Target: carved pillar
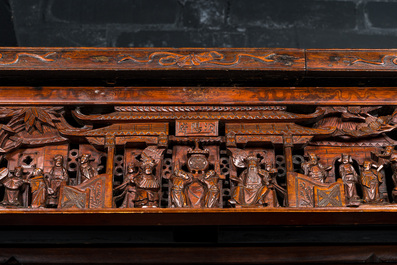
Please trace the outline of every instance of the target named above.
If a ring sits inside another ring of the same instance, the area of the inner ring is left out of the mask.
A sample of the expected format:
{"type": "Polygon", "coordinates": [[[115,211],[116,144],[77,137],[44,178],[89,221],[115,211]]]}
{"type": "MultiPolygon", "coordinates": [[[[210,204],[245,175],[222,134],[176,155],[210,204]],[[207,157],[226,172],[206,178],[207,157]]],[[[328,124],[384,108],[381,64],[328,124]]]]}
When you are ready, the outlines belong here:
{"type": "Polygon", "coordinates": [[[287,174],[289,172],[294,172],[293,162],[292,153],[293,144],[293,140],[291,135],[285,135],[283,136],[284,152],[286,167],[287,174]]]}
{"type": "Polygon", "coordinates": [[[113,173],[114,165],[115,145],[115,138],[116,137],[112,136],[110,137],[106,137],[105,140],[105,146],[107,149],[107,156],[106,173],[107,177],[106,184],[105,205],[105,207],[107,207],[111,208],[113,205],[113,173]]]}

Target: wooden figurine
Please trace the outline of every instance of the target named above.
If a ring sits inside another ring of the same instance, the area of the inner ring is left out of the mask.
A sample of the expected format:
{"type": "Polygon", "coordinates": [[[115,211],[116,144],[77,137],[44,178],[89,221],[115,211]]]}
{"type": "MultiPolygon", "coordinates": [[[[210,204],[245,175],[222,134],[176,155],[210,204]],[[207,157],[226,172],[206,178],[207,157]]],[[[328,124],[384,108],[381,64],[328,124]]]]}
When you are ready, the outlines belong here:
{"type": "Polygon", "coordinates": [[[32,198],[31,203],[31,208],[43,208],[46,206],[47,194],[47,181],[45,180],[43,170],[40,168],[35,168],[33,172],[32,171],[32,176],[29,180],[30,185],[31,189],[32,198]]]}
{"type": "Polygon", "coordinates": [[[302,163],[301,166],[304,171],[304,175],[311,177],[313,180],[321,183],[325,183],[328,176],[328,171],[332,169],[332,166],[327,167],[325,168],[320,162],[319,164],[319,159],[317,155],[313,153],[308,153],[308,161],[302,163]]]}
{"type": "Polygon", "coordinates": [[[16,167],[14,171],[15,172],[9,171],[5,168],[1,169],[0,174],[0,183],[5,187],[5,191],[3,200],[0,204],[6,207],[22,207],[23,205],[20,198],[21,196],[21,191],[25,188],[25,184],[29,184],[28,180],[25,179],[23,169],[22,167],[16,167]]]}
{"type": "Polygon", "coordinates": [[[378,172],[383,180],[380,184],[379,189],[381,201],[388,201],[386,182],[384,167],[390,166],[391,172],[391,179],[394,185],[392,192],[392,196],[394,201],[396,201],[397,195],[397,154],[395,150],[393,145],[388,145],[380,152],[373,152],[372,155],[373,160],[377,161],[378,172]]]}
{"type": "Polygon", "coordinates": [[[89,154],[83,154],[80,158],[80,162],[79,167],[81,179],[82,183],[86,182],[86,181],[91,179],[98,175],[97,170],[91,165],[91,161],[90,159],[91,155],[89,154]]]}
{"type": "Polygon", "coordinates": [[[147,208],[159,207],[159,202],[160,182],[158,172],[155,172],[155,168],[160,162],[162,154],[165,149],[158,149],[157,147],[149,146],[143,150],[141,156],[140,161],[137,162],[139,166],[139,173],[133,177],[136,188],[136,196],[134,204],[136,206],[134,207],[147,208]]]}
{"type": "Polygon", "coordinates": [[[392,193],[393,198],[394,202],[397,202],[397,155],[391,158],[390,163],[392,171],[392,178],[394,186],[392,193]]]}
{"type": "Polygon", "coordinates": [[[184,170],[177,169],[174,173],[170,178],[171,182],[172,182],[171,191],[171,197],[170,195],[171,201],[171,207],[175,207],[179,208],[188,206],[188,200],[187,196],[185,192],[185,188],[188,184],[192,183],[194,177],[193,177],[192,173],[183,171],[184,170]]]}
{"type": "Polygon", "coordinates": [[[121,190],[122,192],[121,194],[114,197],[114,201],[116,202],[122,199],[124,200],[119,208],[134,208],[135,204],[135,202],[137,199],[137,189],[135,181],[135,178],[139,175],[139,171],[135,169],[137,165],[131,164],[127,166],[127,173],[124,178],[124,180],[122,184],[114,188],[114,191],[117,192],[121,190]]]}
{"type": "Polygon", "coordinates": [[[347,203],[347,206],[359,206],[360,204],[360,199],[357,193],[356,182],[357,184],[359,180],[358,177],[359,177],[356,171],[353,166],[353,161],[350,155],[342,154],[341,158],[337,161],[341,162],[340,166],[339,167],[339,173],[344,183],[345,187],[345,191],[347,203]]]}
{"type": "Polygon", "coordinates": [[[232,191],[232,197],[229,201],[229,203],[240,207],[271,206],[278,206],[274,185],[277,185],[274,177],[277,170],[264,161],[260,163],[260,162],[257,156],[253,154],[249,154],[243,150],[235,149],[228,149],[233,151],[233,162],[236,167],[241,168],[245,168],[243,172],[237,177],[235,176],[231,176],[231,180],[237,184],[232,191]],[[261,169],[261,163],[265,168],[266,169],[261,169]]]}
{"type": "Polygon", "coordinates": [[[176,168],[170,179],[172,184],[171,189],[171,207],[207,208],[216,208],[220,207],[220,181],[221,177],[214,169],[209,169],[211,162],[209,161],[210,153],[210,149],[200,149],[198,141],[195,141],[195,149],[189,148],[186,153],[187,156],[186,167],[188,171],[183,170],[181,167],[176,168]]]}
{"type": "Polygon", "coordinates": [[[47,176],[47,181],[48,185],[47,190],[47,206],[52,207],[56,207],[58,204],[58,200],[59,196],[60,188],[63,183],[67,185],[68,179],[68,174],[66,169],[64,168],[63,163],[63,156],[61,155],[56,155],[54,158],[54,165],[47,176]]]}
{"type": "Polygon", "coordinates": [[[361,184],[363,192],[363,202],[368,203],[375,203],[382,202],[382,200],[379,191],[379,185],[383,182],[382,175],[379,171],[383,168],[379,166],[377,170],[373,168],[371,168],[375,166],[369,161],[365,161],[363,165],[363,168],[361,172],[360,179],[361,184]]]}

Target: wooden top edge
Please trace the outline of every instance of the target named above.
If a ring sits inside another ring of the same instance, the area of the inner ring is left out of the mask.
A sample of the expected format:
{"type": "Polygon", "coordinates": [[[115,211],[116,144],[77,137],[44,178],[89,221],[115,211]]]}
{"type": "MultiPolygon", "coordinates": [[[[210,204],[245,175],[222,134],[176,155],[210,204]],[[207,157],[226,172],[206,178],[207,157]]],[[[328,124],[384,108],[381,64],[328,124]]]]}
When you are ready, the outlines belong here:
{"type": "Polygon", "coordinates": [[[307,72],[326,71],[336,72],[339,71],[350,72],[348,71],[357,72],[392,72],[397,70],[397,49],[376,49],[372,50],[358,49],[343,50],[339,49],[323,50],[311,49],[313,50],[306,50],[306,58],[307,72]]]}
{"type": "Polygon", "coordinates": [[[358,77],[362,78],[396,78],[394,73],[397,69],[397,49],[310,49],[278,48],[90,48],[56,47],[52,48],[40,47],[2,47],[0,51],[0,69],[1,77],[0,81],[4,84],[11,84],[15,83],[24,85],[28,82],[34,82],[42,84],[59,84],[70,82],[80,83],[85,81],[122,82],[128,83],[143,80],[149,80],[153,83],[167,81],[171,84],[178,82],[185,82],[197,83],[202,81],[219,83],[226,82],[254,82],[269,81],[283,83],[295,83],[313,78],[334,77],[345,79],[358,77]],[[51,79],[46,79],[47,73],[51,73],[51,79]],[[27,77],[26,81],[20,77],[27,77]]]}
{"type": "Polygon", "coordinates": [[[77,209],[72,208],[68,209],[58,209],[44,208],[40,209],[26,208],[19,208],[12,209],[0,208],[0,215],[19,214],[33,214],[46,215],[63,214],[84,215],[107,214],[177,214],[228,214],[239,213],[244,214],[253,213],[272,214],[276,213],[297,214],[306,214],[313,213],[317,214],[338,213],[344,214],[345,213],[382,213],[386,214],[391,213],[397,213],[397,204],[390,204],[388,205],[378,206],[364,205],[357,207],[336,207],[302,208],[287,207],[269,208],[204,208],[153,208],[134,208],[126,209],[112,208],[90,209],[77,209]]]}
{"type": "Polygon", "coordinates": [[[102,70],[189,70],[193,69],[202,70],[220,70],[224,69],[247,70],[270,69],[304,69],[304,51],[299,49],[262,48],[242,49],[212,48],[182,48],[178,49],[172,48],[0,48],[0,70],[102,70]]]}
{"type": "Polygon", "coordinates": [[[160,208],[154,209],[102,209],[98,210],[92,209],[12,209],[0,210],[0,223],[4,226],[25,226],[29,225],[34,226],[166,226],[185,225],[189,226],[202,225],[210,226],[217,225],[259,225],[282,226],[331,225],[335,226],[342,225],[397,225],[397,206],[389,206],[377,207],[305,209],[299,208],[282,208],[272,209],[268,208],[254,209],[164,209],[160,208]]]}
{"type": "Polygon", "coordinates": [[[167,47],[153,47],[149,48],[137,47],[0,47],[0,52],[9,50],[18,51],[18,50],[23,51],[27,50],[32,51],[38,51],[49,50],[47,51],[56,50],[78,51],[82,50],[87,51],[93,50],[91,51],[98,51],[102,50],[109,51],[121,51],[125,50],[132,51],[136,50],[141,51],[159,51],[159,50],[163,51],[167,50],[178,51],[197,51],[195,50],[204,51],[218,50],[227,51],[254,50],[286,50],[291,51],[304,52],[306,49],[294,48],[282,48],[260,47],[249,48],[239,47],[232,48],[214,47],[207,47],[203,48],[199,47],[183,47],[179,48],[167,47]]]}

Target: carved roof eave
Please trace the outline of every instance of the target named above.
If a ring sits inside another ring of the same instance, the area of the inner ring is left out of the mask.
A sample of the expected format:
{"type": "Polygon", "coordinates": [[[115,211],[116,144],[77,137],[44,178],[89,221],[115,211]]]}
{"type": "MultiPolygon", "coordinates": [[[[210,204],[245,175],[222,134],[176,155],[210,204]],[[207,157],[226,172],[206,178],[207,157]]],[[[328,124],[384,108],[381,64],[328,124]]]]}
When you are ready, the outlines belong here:
{"type": "Polygon", "coordinates": [[[272,124],[262,123],[260,124],[227,124],[226,131],[227,134],[243,135],[247,134],[252,135],[306,135],[310,136],[319,135],[331,135],[335,132],[335,128],[324,129],[310,128],[299,125],[292,123],[274,123],[272,124]]]}
{"type": "Polygon", "coordinates": [[[168,135],[168,123],[160,123],[152,126],[145,124],[136,124],[124,126],[124,124],[113,124],[109,126],[103,128],[88,130],[81,131],[71,130],[60,130],[60,134],[70,136],[91,137],[107,137],[112,136],[110,137],[125,136],[144,136],[146,135],[151,136],[168,135]],[[143,127],[135,127],[140,125],[143,127]]]}
{"type": "MultiPolygon", "coordinates": [[[[300,114],[290,113],[283,110],[259,110],[252,108],[255,110],[241,110],[238,108],[250,108],[247,106],[233,106],[225,107],[219,106],[218,108],[223,109],[220,111],[215,109],[212,111],[180,111],[178,108],[188,109],[190,107],[169,106],[165,106],[160,109],[155,108],[156,111],[120,111],[107,114],[88,115],[82,114],[79,108],[71,112],[76,119],[86,122],[94,123],[109,122],[122,122],[146,120],[166,121],[171,120],[256,120],[260,120],[272,122],[297,122],[308,121],[319,118],[324,114],[325,110],[319,108],[314,113],[308,114],[300,114]],[[233,111],[227,111],[228,107],[233,111]]],[[[196,108],[193,105],[192,108],[196,108]]]]}

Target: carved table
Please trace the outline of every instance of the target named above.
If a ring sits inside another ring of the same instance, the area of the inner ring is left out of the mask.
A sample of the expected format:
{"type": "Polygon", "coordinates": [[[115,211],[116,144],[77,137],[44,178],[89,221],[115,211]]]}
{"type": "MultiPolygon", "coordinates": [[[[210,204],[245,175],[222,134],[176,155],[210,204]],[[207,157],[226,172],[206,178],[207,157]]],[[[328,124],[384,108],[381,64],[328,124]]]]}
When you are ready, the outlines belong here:
{"type": "Polygon", "coordinates": [[[58,48],[1,48],[0,53],[0,201],[0,222],[7,226],[110,226],[205,225],[210,226],[233,225],[313,226],[318,225],[397,225],[397,128],[396,50],[313,50],[291,49],[162,49],[58,48]]]}

